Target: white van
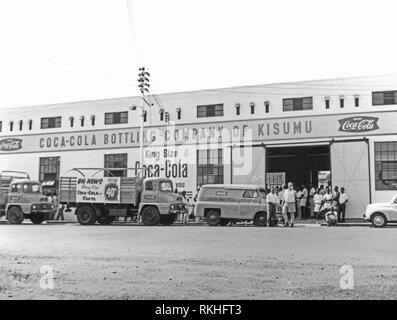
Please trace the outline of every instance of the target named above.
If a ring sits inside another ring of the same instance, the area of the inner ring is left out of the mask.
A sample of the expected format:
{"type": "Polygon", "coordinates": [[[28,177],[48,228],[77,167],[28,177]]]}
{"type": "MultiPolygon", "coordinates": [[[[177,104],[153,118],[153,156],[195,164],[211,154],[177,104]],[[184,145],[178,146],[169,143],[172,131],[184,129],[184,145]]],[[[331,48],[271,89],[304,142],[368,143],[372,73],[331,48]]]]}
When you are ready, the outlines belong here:
{"type": "Polygon", "coordinates": [[[216,184],[212,185],[203,185],[200,190],[195,208],[195,215],[199,217],[205,217],[209,226],[227,225],[230,221],[253,220],[255,225],[262,226],[266,226],[267,220],[267,214],[266,193],[264,188],[259,186],[251,185],[223,184],[216,184]]]}

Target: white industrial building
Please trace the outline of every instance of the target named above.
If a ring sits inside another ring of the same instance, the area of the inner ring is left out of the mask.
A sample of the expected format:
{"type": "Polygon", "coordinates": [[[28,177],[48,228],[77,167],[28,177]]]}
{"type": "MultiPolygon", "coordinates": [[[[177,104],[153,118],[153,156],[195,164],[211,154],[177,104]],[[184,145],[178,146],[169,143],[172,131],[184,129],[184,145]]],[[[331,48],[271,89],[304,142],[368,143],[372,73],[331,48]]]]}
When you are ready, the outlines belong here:
{"type": "MultiPolygon", "coordinates": [[[[267,186],[282,185],[289,181],[308,186],[328,183],[346,188],[349,198],[347,218],[360,218],[369,202],[389,201],[397,191],[397,75],[373,76],[238,87],[146,96],[153,106],[147,108],[144,125],[144,163],[146,175],[172,177],[179,191],[185,190],[190,194],[202,183],[249,183],[267,186]]],[[[71,168],[109,167],[141,167],[139,160],[139,109],[134,111],[129,107],[140,104],[140,97],[121,98],[4,109],[0,109],[0,169],[27,171],[31,177],[56,188],[60,176],[68,174],[71,168]]]]}

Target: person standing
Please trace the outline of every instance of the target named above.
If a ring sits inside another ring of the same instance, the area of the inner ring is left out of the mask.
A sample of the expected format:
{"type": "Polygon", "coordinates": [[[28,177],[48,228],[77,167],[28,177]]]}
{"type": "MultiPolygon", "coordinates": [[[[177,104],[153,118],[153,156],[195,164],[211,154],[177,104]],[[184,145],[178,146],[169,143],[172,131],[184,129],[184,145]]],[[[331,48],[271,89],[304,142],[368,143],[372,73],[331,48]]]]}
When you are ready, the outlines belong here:
{"type": "Polygon", "coordinates": [[[308,191],[305,186],[306,185],[302,185],[301,192],[300,207],[301,215],[301,219],[306,219],[306,215],[308,195],[308,191]]]}
{"type": "Polygon", "coordinates": [[[338,222],[345,222],[345,219],[346,205],[348,201],[348,196],[346,192],[344,187],[341,187],[339,201],[338,220],[338,222]]]}
{"type": "Polygon", "coordinates": [[[320,214],[321,208],[323,201],[323,195],[318,191],[320,190],[315,190],[315,192],[313,198],[313,202],[314,206],[313,210],[314,214],[317,224],[321,223],[320,222],[320,214]]]}
{"type": "Polygon", "coordinates": [[[182,197],[182,202],[184,203],[185,207],[184,211],[181,215],[181,223],[187,224],[188,222],[188,215],[189,209],[188,211],[189,205],[189,201],[186,196],[186,192],[184,189],[181,193],[182,197]]]}
{"type": "Polygon", "coordinates": [[[340,194],[338,186],[335,186],[333,195],[332,208],[333,206],[336,210],[336,212],[339,212],[339,204],[340,194]]]}
{"type": "Polygon", "coordinates": [[[297,192],[294,190],[292,182],[288,182],[288,187],[289,188],[284,191],[283,202],[283,216],[285,220],[285,224],[286,228],[289,224],[292,228],[294,225],[294,221],[296,209],[297,196],[297,192]],[[291,214],[290,215],[290,219],[288,219],[287,213],[291,214]]]}
{"type": "Polygon", "coordinates": [[[267,207],[267,227],[271,227],[272,225],[276,225],[276,212],[278,201],[278,196],[275,191],[275,188],[273,187],[266,197],[267,207]]]}
{"type": "Polygon", "coordinates": [[[316,192],[316,189],[312,186],[314,185],[310,185],[309,200],[309,218],[315,217],[314,216],[314,196],[316,192]]]}

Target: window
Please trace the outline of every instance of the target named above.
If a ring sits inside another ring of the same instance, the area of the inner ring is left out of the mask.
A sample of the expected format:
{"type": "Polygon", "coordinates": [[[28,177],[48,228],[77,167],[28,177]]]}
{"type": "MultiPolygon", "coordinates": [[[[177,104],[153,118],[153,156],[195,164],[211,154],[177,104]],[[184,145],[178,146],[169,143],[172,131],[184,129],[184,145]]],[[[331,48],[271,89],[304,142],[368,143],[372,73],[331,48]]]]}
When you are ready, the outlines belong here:
{"type": "Polygon", "coordinates": [[[250,104],[250,113],[253,114],[255,113],[255,104],[256,103],[252,102],[250,104]]]}
{"type": "Polygon", "coordinates": [[[143,111],[143,121],[146,122],[147,122],[147,112],[145,111],[143,111]]]}
{"type": "Polygon", "coordinates": [[[84,116],[81,116],[80,119],[80,124],[82,128],[84,125],[84,120],[85,120],[84,116]]]}
{"type": "Polygon", "coordinates": [[[173,186],[171,181],[161,181],[159,184],[159,190],[165,192],[163,191],[167,191],[172,192],[173,190],[173,186]]]}
{"type": "Polygon", "coordinates": [[[2,121],[0,121],[0,132],[2,132],[2,121]]]}
{"type": "Polygon", "coordinates": [[[342,96],[340,99],[340,108],[344,108],[344,99],[342,96]]]}
{"type": "Polygon", "coordinates": [[[197,183],[200,187],[203,184],[222,184],[224,179],[223,154],[221,149],[209,149],[207,150],[197,150],[197,183]]]}
{"type": "Polygon", "coordinates": [[[91,121],[91,125],[94,126],[95,126],[95,115],[91,115],[90,119],[91,121]]]}
{"type": "Polygon", "coordinates": [[[127,123],[128,121],[128,112],[115,112],[113,113],[105,113],[105,123],[106,125],[113,124],[118,124],[127,123]]]}
{"type": "Polygon", "coordinates": [[[265,101],[264,105],[265,103],[265,113],[269,113],[270,106],[270,102],[269,101],[265,101]]]}
{"type": "Polygon", "coordinates": [[[313,108],[313,101],[312,97],[304,97],[306,98],[301,98],[283,99],[283,111],[293,111],[308,110],[312,110],[313,108]]]}
{"type": "Polygon", "coordinates": [[[177,108],[177,119],[180,120],[181,118],[181,108],[177,108]]]}
{"type": "Polygon", "coordinates": [[[9,125],[10,127],[10,132],[14,131],[13,130],[13,121],[10,121],[9,125]]]}
{"type": "Polygon", "coordinates": [[[155,191],[156,188],[155,181],[147,181],[145,185],[145,190],[150,191],[155,191]]]}
{"type": "Polygon", "coordinates": [[[41,118],[41,129],[58,128],[62,127],[61,126],[61,117],[48,117],[46,118],[41,118]]]}
{"type": "MultiPolygon", "coordinates": [[[[109,154],[104,156],[104,167],[107,168],[127,168],[127,155],[126,153],[124,154],[109,154]]],[[[104,172],[104,176],[107,177],[113,176],[118,177],[126,177],[126,170],[107,170],[104,172]]]]}
{"type": "Polygon", "coordinates": [[[258,198],[258,195],[256,190],[246,190],[245,192],[244,190],[243,197],[244,198],[258,198]]]}
{"type": "Polygon", "coordinates": [[[373,105],[392,105],[397,104],[397,90],[395,91],[388,91],[376,92],[372,92],[372,101],[373,105]]]}
{"type": "Polygon", "coordinates": [[[325,108],[328,109],[330,108],[330,98],[329,97],[325,97],[325,108]]]}
{"type": "Polygon", "coordinates": [[[21,120],[20,119],[18,123],[19,125],[19,130],[22,131],[23,127],[23,121],[21,120]]]}
{"type": "Polygon", "coordinates": [[[26,193],[41,193],[41,188],[40,184],[28,183],[24,184],[23,185],[23,192],[26,193]]]}
{"type": "Polygon", "coordinates": [[[70,117],[69,119],[70,123],[70,127],[73,127],[74,125],[74,117],[70,117]]]}
{"type": "Polygon", "coordinates": [[[359,96],[355,96],[354,100],[355,102],[355,107],[359,107],[359,96]]]}
{"type": "Polygon", "coordinates": [[[238,103],[237,102],[235,106],[236,108],[236,115],[240,115],[240,104],[238,103]]]}
{"type": "Polygon", "coordinates": [[[51,181],[55,181],[57,185],[59,180],[60,164],[60,157],[42,157],[44,158],[40,158],[39,176],[39,180],[40,182],[51,181]]]}
{"type": "Polygon", "coordinates": [[[223,104],[217,104],[213,105],[207,105],[197,106],[197,118],[206,117],[223,116],[223,104]]]}
{"type": "Polygon", "coordinates": [[[11,192],[16,192],[20,193],[22,190],[22,185],[18,183],[19,184],[13,184],[11,187],[11,192]]]}
{"type": "Polygon", "coordinates": [[[32,130],[32,120],[30,120],[32,119],[28,120],[28,126],[29,130],[32,130]]]}
{"type": "Polygon", "coordinates": [[[397,190],[397,142],[375,142],[375,190],[397,190]]]}
{"type": "Polygon", "coordinates": [[[160,115],[160,121],[164,121],[164,109],[160,109],[159,113],[160,115]]]}

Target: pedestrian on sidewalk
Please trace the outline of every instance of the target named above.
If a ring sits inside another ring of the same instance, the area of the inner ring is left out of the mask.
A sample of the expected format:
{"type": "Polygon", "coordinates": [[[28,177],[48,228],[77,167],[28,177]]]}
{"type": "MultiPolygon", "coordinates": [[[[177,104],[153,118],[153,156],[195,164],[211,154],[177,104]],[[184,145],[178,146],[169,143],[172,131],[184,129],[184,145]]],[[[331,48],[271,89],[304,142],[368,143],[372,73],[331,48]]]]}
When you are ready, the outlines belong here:
{"type": "Polygon", "coordinates": [[[344,223],[345,221],[346,205],[348,201],[348,196],[346,192],[344,187],[341,187],[339,201],[338,220],[338,222],[342,222],[344,223]]]}
{"type": "Polygon", "coordinates": [[[274,187],[273,187],[266,197],[267,207],[267,227],[275,226],[277,225],[276,220],[276,210],[278,202],[278,196],[274,187]]]}
{"type": "Polygon", "coordinates": [[[297,192],[294,190],[292,181],[288,183],[288,187],[289,188],[284,191],[283,204],[283,216],[285,220],[285,227],[289,226],[293,227],[294,226],[294,222],[296,210],[297,198],[297,192]],[[291,214],[290,215],[290,219],[288,219],[287,213],[291,214]]]}
{"type": "Polygon", "coordinates": [[[320,222],[320,214],[321,208],[323,201],[323,196],[320,192],[319,194],[319,190],[315,190],[315,192],[313,198],[313,202],[314,206],[313,210],[314,214],[317,224],[321,223],[320,222]]]}
{"type": "Polygon", "coordinates": [[[314,196],[316,192],[316,189],[312,186],[314,185],[310,185],[309,200],[309,212],[308,214],[309,218],[315,217],[314,216],[314,196]]]}
{"type": "Polygon", "coordinates": [[[308,191],[305,186],[306,185],[302,185],[301,192],[300,206],[301,218],[302,220],[306,219],[307,204],[308,196],[308,191]]]}

